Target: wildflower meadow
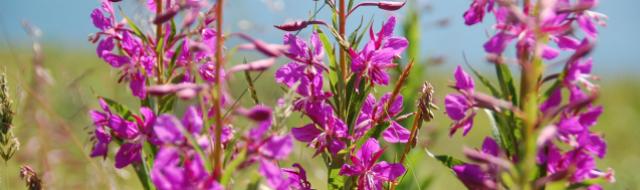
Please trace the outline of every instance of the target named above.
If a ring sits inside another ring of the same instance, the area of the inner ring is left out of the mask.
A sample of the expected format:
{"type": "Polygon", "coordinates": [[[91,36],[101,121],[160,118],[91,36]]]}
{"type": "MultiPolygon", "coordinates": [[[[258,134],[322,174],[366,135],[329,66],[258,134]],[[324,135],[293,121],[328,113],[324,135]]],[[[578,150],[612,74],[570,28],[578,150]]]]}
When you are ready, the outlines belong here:
{"type": "MultiPolygon", "coordinates": [[[[477,190],[510,189],[531,190],[582,189],[640,189],[639,177],[635,174],[640,167],[640,130],[633,126],[640,121],[640,100],[634,97],[640,90],[636,71],[637,54],[622,55],[633,42],[633,36],[615,38],[615,32],[635,19],[605,7],[621,2],[590,0],[462,0],[458,1],[388,0],[93,0],[81,9],[70,5],[67,11],[83,13],[77,18],[47,19],[53,27],[40,27],[43,23],[23,19],[18,27],[23,39],[9,37],[14,31],[2,23],[5,46],[0,49],[0,169],[0,189],[70,189],[225,190],[229,189],[288,190],[468,189],[477,190]],[[88,31],[83,35],[66,35],[75,40],[50,41],[47,28],[64,28],[62,33],[88,31]],[[612,48],[606,44],[613,41],[621,48],[612,48]],[[616,70],[611,68],[616,64],[628,64],[616,70]],[[284,19],[268,19],[273,15],[284,19]]],[[[11,16],[11,6],[46,6],[35,2],[12,2],[0,9],[11,16]]],[[[64,8],[54,11],[66,14],[64,8]]]]}

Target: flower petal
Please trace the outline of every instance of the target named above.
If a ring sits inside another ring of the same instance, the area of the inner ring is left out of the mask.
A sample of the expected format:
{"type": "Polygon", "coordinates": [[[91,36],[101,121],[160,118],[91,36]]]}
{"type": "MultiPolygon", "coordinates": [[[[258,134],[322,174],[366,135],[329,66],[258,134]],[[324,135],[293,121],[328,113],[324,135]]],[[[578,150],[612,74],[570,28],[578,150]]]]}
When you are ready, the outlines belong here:
{"type": "Polygon", "coordinates": [[[132,163],[136,163],[141,161],[141,151],[142,147],[140,144],[128,143],[124,143],[120,148],[118,152],[116,153],[115,158],[115,167],[119,169],[127,166],[132,163]]]}
{"type": "Polygon", "coordinates": [[[297,128],[292,128],[291,131],[294,138],[300,141],[305,142],[310,142],[319,136],[322,132],[320,129],[316,128],[314,124],[308,124],[303,127],[297,128]]]}
{"type": "Polygon", "coordinates": [[[392,121],[389,127],[383,131],[382,135],[385,140],[386,141],[390,143],[406,143],[409,141],[410,135],[411,132],[407,129],[401,126],[401,125],[394,121],[392,121]]]}
{"type": "Polygon", "coordinates": [[[392,181],[403,175],[406,171],[406,170],[402,164],[398,163],[394,163],[390,164],[385,161],[381,161],[373,166],[371,170],[374,174],[378,181],[379,180],[388,181],[392,181]]]}

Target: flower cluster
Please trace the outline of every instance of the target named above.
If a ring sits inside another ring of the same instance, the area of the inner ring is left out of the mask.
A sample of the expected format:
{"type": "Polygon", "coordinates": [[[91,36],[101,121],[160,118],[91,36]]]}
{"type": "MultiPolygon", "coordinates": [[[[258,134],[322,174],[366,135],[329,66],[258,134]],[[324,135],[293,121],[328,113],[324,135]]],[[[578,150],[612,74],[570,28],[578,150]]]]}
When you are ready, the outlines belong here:
{"type": "Polygon", "coordinates": [[[497,31],[484,45],[485,51],[491,55],[489,60],[495,63],[502,91],[499,91],[486,81],[481,81],[492,90],[493,98],[504,99],[501,103],[494,101],[483,102],[479,92],[475,92],[475,82],[459,65],[454,74],[456,82],[453,86],[460,94],[449,94],[445,99],[446,113],[454,122],[451,130],[451,134],[462,127],[464,136],[471,130],[477,109],[483,109],[501,107],[510,109],[489,109],[492,117],[497,120],[497,142],[490,138],[486,139],[481,152],[468,152],[467,156],[473,160],[483,162],[489,167],[481,167],[475,164],[462,164],[451,167],[459,178],[469,189],[495,189],[504,184],[500,184],[500,171],[510,171],[514,165],[522,172],[514,178],[526,182],[519,185],[533,185],[537,188],[554,181],[566,181],[567,185],[583,184],[592,189],[600,189],[599,184],[593,184],[588,180],[600,178],[613,182],[613,170],[603,171],[596,168],[596,158],[603,158],[606,153],[606,144],[601,134],[590,131],[602,113],[603,107],[593,104],[598,92],[598,86],[590,81],[593,61],[588,55],[597,36],[597,25],[604,25],[605,15],[590,10],[596,6],[597,1],[580,0],[576,1],[563,0],[553,1],[526,1],[521,8],[513,2],[497,0],[474,0],[469,10],[464,13],[465,24],[472,25],[482,22],[486,13],[492,13],[496,19],[494,27],[497,31]],[[515,42],[515,50],[518,64],[522,67],[522,88],[519,98],[513,89],[513,81],[504,80],[511,75],[502,55],[512,42],[515,42]],[[562,71],[542,80],[545,66],[543,60],[554,60],[561,55],[561,50],[570,55],[562,71]],[[541,169],[537,171],[542,174],[533,182],[529,182],[527,177],[531,172],[528,165],[534,165],[541,169]],[[539,93],[542,83],[556,81],[544,94],[539,93]],[[523,133],[519,134],[507,128],[520,126],[523,133]],[[577,34],[574,28],[578,28],[583,33],[577,34]],[[564,99],[562,94],[568,94],[568,98],[564,99]],[[538,95],[545,99],[537,100],[538,95]]]}
{"type": "MultiPolygon", "coordinates": [[[[271,109],[267,106],[259,104],[247,109],[237,106],[238,99],[233,99],[226,91],[225,83],[236,72],[264,71],[274,64],[275,58],[285,54],[290,58],[307,52],[286,53],[283,46],[264,42],[241,33],[223,36],[221,29],[212,27],[214,20],[219,27],[222,21],[210,13],[202,17],[203,9],[209,7],[206,1],[192,0],[187,1],[149,0],[147,4],[150,11],[154,12],[156,17],[152,23],[157,29],[155,35],[146,33],[126,17],[118,23],[112,1],[103,0],[101,6],[91,13],[92,20],[99,32],[92,36],[91,41],[97,44],[97,56],[120,71],[119,82],[128,82],[133,96],[141,100],[139,112],[132,111],[117,101],[100,97],[99,102],[101,109],[89,111],[95,127],[91,156],[107,158],[114,143],[117,148],[114,158],[116,168],[123,168],[132,165],[139,177],[151,180],[142,182],[144,187],[167,190],[182,189],[226,189],[233,171],[246,169],[255,164],[259,164],[258,172],[265,176],[267,185],[277,190],[294,189],[310,189],[304,169],[298,164],[293,164],[296,169],[280,168],[278,162],[287,158],[293,149],[293,137],[286,132],[273,128],[274,119],[271,109]],[[265,58],[224,69],[223,40],[229,37],[238,37],[250,43],[240,45],[239,49],[255,51],[267,57],[265,58]],[[178,97],[183,100],[197,99],[196,104],[191,101],[183,111],[174,108],[178,97]],[[234,121],[238,118],[245,118],[253,123],[240,128],[234,127],[234,121]],[[171,112],[183,112],[180,119],[171,112]],[[178,18],[182,18],[182,25],[176,25],[178,18]],[[242,135],[236,132],[248,130],[242,135]],[[176,16],[183,13],[183,17],[176,16]]],[[[222,12],[223,2],[210,7],[209,12],[222,12]]],[[[306,60],[302,55],[299,60],[306,60]]]]}
{"type": "MultiPolygon", "coordinates": [[[[291,129],[294,139],[305,143],[315,150],[315,154],[328,158],[327,165],[337,161],[345,164],[330,166],[329,170],[339,170],[339,175],[350,178],[359,189],[382,189],[387,182],[392,182],[394,187],[397,179],[407,171],[401,163],[389,163],[385,161],[379,161],[384,151],[377,139],[381,137],[387,142],[408,144],[412,132],[400,124],[403,108],[403,98],[397,91],[386,93],[378,100],[371,90],[380,85],[388,85],[392,80],[388,70],[399,66],[395,62],[408,46],[408,41],[403,37],[393,35],[397,17],[391,16],[382,25],[378,32],[374,34],[374,26],[369,27],[369,39],[359,48],[359,41],[346,42],[343,27],[336,29],[319,20],[296,21],[275,27],[290,32],[301,30],[311,25],[320,25],[312,33],[308,42],[291,33],[284,34],[284,45],[288,48],[284,54],[291,62],[280,67],[275,74],[276,81],[292,90],[296,95],[293,101],[293,109],[308,118],[310,123],[291,129]],[[337,53],[331,48],[326,35],[320,27],[328,29],[340,46],[337,53]],[[329,65],[324,63],[326,54],[329,58],[329,65]],[[331,86],[330,91],[324,90],[326,86],[331,86]],[[348,68],[346,58],[351,61],[348,68]]],[[[384,10],[398,10],[404,3],[382,1],[378,3],[366,2],[360,3],[347,12],[337,11],[337,15],[346,17],[359,7],[374,6],[384,10]]],[[[355,39],[363,37],[367,34],[354,31],[355,39]]],[[[405,76],[400,78],[396,88],[400,87],[408,72],[404,72],[405,76]]],[[[327,5],[337,8],[341,7],[328,0],[327,5]]],[[[342,27],[345,20],[341,18],[342,27]]]]}

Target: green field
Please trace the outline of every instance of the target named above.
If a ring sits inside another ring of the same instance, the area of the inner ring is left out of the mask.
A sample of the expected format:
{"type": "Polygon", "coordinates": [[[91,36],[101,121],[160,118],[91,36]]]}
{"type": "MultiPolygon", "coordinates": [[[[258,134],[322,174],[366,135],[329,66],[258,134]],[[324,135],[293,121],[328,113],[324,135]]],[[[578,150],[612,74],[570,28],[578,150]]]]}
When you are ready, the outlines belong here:
{"type": "MultiPolygon", "coordinates": [[[[118,72],[96,58],[94,50],[86,49],[78,50],[55,46],[45,46],[44,70],[36,71],[32,64],[32,52],[27,48],[0,49],[0,70],[6,70],[17,115],[14,122],[14,130],[21,143],[20,149],[15,158],[5,165],[0,165],[0,189],[23,189],[23,184],[19,178],[19,167],[24,164],[32,166],[43,178],[47,189],[141,189],[135,174],[130,168],[121,170],[114,169],[112,160],[88,157],[92,144],[89,138],[92,127],[87,113],[90,108],[97,108],[97,95],[125,101],[131,108],[137,108],[135,101],[131,96],[126,85],[117,83],[118,72]]],[[[594,130],[603,132],[609,145],[607,156],[597,164],[602,168],[611,167],[616,171],[617,183],[605,186],[606,189],[640,189],[640,175],[636,175],[640,167],[640,127],[636,127],[640,121],[640,85],[637,74],[630,73],[624,74],[606,74],[601,77],[601,92],[599,103],[605,106],[605,113],[594,130]]],[[[485,115],[480,116],[468,138],[461,138],[459,134],[451,138],[447,137],[449,121],[439,110],[435,121],[423,128],[421,132],[423,143],[433,152],[450,154],[461,158],[463,146],[474,147],[479,145],[482,139],[489,134],[485,115]]],[[[422,180],[430,177],[434,180],[428,189],[462,189],[463,187],[447,169],[418,150],[418,154],[413,161],[418,168],[410,168],[417,174],[409,173],[405,180],[422,180]]],[[[296,144],[295,151],[291,156],[308,162],[302,163],[307,169],[315,188],[324,189],[325,171],[320,158],[308,159],[312,154],[301,144],[296,144]]],[[[442,65],[429,67],[426,78],[436,86],[438,104],[441,108],[444,94],[452,91],[446,88],[454,65],[460,63],[446,63],[442,65]]],[[[258,82],[258,95],[271,106],[282,93],[268,71],[258,82]]],[[[235,77],[232,93],[236,98],[246,86],[241,77],[235,77]]],[[[291,126],[303,124],[298,115],[292,115],[291,126]]],[[[489,66],[478,63],[473,67],[480,68],[489,66]]]]}

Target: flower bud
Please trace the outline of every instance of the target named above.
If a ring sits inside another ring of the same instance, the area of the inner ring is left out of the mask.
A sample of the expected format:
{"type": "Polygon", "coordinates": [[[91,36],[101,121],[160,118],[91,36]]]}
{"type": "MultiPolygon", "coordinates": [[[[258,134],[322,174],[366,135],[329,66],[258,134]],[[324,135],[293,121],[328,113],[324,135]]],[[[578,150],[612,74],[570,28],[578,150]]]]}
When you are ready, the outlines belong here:
{"type": "Polygon", "coordinates": [[[394,11],[399,9],[403,7],[406,3],[406,1],[402,2],[386,1],[381,1],[377,3],[378,8],[389,11],[394,11]]]}
{"type": "Polygon", "coordinates": [[[267,69],[272,66],[275,62],[275,58],[269,58],[265,59],[259,60],[244,64],[237,65],[233,67],[229,70],[229,72],[248,71],[262,71],[267,69]]]}
{"type": "Polygon", "coordinates": [[[267,56],[272,57],[278,57],[283,54],[286,49],[286,47],[281,45],[274,44],[270,44],[266,43],[263,41],[255,39],[248,35],[243,33],[237,33],[237,35],[253,44],[246,46],[241,46],[245,49],[254,49],[267,56]]]}
{"type": "Polygon", "coordinates": [[[270,108],[266,106],[262,105],[258,105],[248,110],[246,109],[239,109],[237,110],[238,114],[243,115],[257,122],[261,122],[269,120],[272,118],[272,112],[270,108]]]}
{"type": "Polygon", "coordinates": [[[309,21],[297,21],[286,23],[282,25],[275,25],[274,27],[278,28],[278,29],[291,32],[301,30],[305,28],[309,25],[313,24],[317,24],[326,25],[323,21],[313,20],[309,21]]]}

